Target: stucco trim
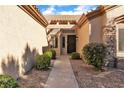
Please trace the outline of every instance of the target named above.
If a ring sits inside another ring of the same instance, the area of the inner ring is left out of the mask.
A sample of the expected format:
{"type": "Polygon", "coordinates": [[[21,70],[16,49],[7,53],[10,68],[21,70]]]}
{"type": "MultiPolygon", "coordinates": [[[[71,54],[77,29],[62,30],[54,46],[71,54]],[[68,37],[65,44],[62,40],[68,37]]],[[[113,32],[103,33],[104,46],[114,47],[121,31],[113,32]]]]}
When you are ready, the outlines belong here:
{"type": "Polygon", "coordinates": [[[124,23],[124,15],[122,15],[117,17],[113,20],[118,24],[121,23],[124,23]]]}
{"type": "Polygon", "coordinates": [[[18,5],[19,9],[20,8],[29,15],[36,21],[41,25],[45,27],[47,27],[48,23],[44,16],[42,15],[36,7],[37,6],[31,5],[18,5]]]}
{"type": "Polygon", "coordinates": [[[104,9],[105,11],[109,11],[117,7],[122,6],[120,5],[104,5],[104,9]]]}
{"type": "Polygon", "coordinates": [[[79,20],[78,23],[78,27],[81,27],[84,23],[88,22],[88,19],[84,13],[79,20]]]}

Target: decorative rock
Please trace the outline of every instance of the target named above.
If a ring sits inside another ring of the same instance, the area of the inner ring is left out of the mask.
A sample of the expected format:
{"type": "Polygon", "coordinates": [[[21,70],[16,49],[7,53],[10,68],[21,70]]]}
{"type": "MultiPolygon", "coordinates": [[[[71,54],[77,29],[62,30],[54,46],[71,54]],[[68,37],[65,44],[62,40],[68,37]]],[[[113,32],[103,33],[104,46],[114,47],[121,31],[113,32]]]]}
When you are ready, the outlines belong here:
{"type": "Polygon", "coordinates": [[[117,63],[116,52],[116,30],[115,26],[116,28],[114,21],[115,20],[111,20],[109,21],[108,21],[107,25],[104,27],[103,32],[104,33],[103,38],[104,43],[107,47],[107,49],[106,56],[104,62],[105,60],[105,66],[112,67],[117,67],[117,63]]]}

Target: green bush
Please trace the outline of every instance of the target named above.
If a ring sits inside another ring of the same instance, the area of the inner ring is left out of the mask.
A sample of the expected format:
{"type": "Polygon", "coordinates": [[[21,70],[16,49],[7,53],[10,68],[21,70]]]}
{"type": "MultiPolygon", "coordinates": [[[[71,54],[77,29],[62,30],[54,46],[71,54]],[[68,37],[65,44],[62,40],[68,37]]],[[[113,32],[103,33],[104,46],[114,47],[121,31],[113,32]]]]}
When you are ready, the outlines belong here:
{"type": "Polygon", "coordinates": [[[75,52],[71,53],[71,59],[80,59],[80,54],[75,52]]]}
{"type": "Polygon", "coordinates": [[[53,49],[49,49],[45,52],[52,52],[52,57],[50,58],[55,59],[56,59],[56,51],[53,49]]]}
{"type": "Polygon", "coordinates": [[[90,43],[86,45],[85,46],[83,49],[83,54],[84,58],[86,61],[86,63],[93,65],[97,70],[101,70],[102,68],[102,66],[104,62],[104,58],[106,53],[105,54],[106,50],[106,47],[101,43],[90,43]]]}
{"type": "Polygon", "coordinates": [[[47,51],[43,54],[47,56],[49,56],[52,60],[52,52],[51,51],[47,51]]]}
{"type": "Polygon", "coordinates": [[[50,50],[52,53],[52,59],[56,59],[56,51],[52,49],[50,50]]]}
{"type": "Polygon", "coordinates": [[[0,88],[14,88],[18,87],[18,85],[17,81],[10,76],[8,75],[0,75],[0,88]]]}
{"type": "Polygon", "coordinates": [[[41,70],[45,70],[49,69],[51,61],[51,59],[49,55],[45,54],[41,55],[37,55],[35,60],[36,62],[36,67],[35,65],[36,69],[41,70]]]}

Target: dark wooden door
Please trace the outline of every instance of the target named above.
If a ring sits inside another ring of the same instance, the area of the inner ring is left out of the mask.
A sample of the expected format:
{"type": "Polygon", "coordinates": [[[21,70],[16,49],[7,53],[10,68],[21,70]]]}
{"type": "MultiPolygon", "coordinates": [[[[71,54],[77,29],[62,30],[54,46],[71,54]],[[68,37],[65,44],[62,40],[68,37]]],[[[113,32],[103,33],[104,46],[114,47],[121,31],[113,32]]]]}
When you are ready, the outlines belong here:
{"type": "Polygon", "coordinates": [[[67,53],[77,52],[76,51],[76,35],[68,35],[67,38],[67,53]]]}

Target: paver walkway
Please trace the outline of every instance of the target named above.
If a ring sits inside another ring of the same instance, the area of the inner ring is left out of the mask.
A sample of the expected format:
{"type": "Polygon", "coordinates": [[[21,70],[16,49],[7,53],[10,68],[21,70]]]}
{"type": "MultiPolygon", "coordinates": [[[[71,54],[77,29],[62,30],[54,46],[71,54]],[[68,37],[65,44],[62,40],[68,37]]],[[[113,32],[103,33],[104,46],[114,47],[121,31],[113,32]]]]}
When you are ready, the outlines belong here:
{"type": "Polygon", "coordinates": [[[50,74],[46,83],[45,88],[78,88],[78,84],[75,77],[70,63],[69,59],[67,55],[62,55],[64,56],[60,56],[60,58],[56,60],[55,59],[54,65],[50,74]]]}

